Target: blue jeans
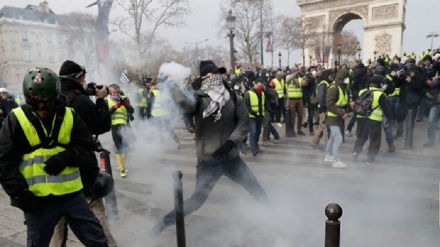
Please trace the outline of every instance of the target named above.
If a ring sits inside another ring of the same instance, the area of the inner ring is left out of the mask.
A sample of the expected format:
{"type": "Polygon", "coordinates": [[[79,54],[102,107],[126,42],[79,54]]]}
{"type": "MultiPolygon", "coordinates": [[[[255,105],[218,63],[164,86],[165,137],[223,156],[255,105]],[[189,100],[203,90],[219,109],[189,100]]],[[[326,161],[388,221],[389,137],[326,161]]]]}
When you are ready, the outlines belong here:
{"type": "Polygon", "coordinates": [[[330,136],[327,145],[326,152],[327,154],[331,154],[335,160],[339,159],[339,149],[342,143],[343,138],[341,133],[341,129],[339,126],[335,125],[331,125],[330,127],[329,125],[330,132],[330,136]]]}
{"type": "Polygon", "coordinates": [[[440,104],[439,104],[430,108],[428,119],[428,142],[433,144],[435,143],[436,135],[437,123],[440,116],[440,104]]]}
{"type": "Polygon", "coordinates": [[[249,140],[250,146],[252,151],[257,150],[259,149],[258,140],[259,142],[259,137],[261,133],[263,117],[256,117],[254,118],[249,118],[250,132],[250,136],[249,140]]]}
{"type": "Polygon", "coordinates": [[[387,118],[385,116],[383,117],[382,126],[384,130],[387,144],[390,144],[394,142],[394,139],[391,127],[389,122],[387,118]]]}

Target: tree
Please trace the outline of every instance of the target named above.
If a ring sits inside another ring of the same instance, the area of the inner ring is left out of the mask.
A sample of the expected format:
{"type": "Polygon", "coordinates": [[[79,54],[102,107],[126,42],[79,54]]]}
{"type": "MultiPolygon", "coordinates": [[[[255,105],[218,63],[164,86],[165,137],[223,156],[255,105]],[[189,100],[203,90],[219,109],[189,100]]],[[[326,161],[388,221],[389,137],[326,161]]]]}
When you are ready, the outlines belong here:
{"type": "MultiPolygon", "coordinates": [[[[334,38],[333,47],[333,51],[334,57],[337,57],[338,47],[338,45],[341,45],[341,57],[346,56],[346,60],[348,60],[348,57],[355,56],[357,55],[357,52],[359,41],[357,37],[354,33],[353,31],[343,31],[340,33],[335,34],[334,38]]],[[[342,58],[340,59],[344,61],[342,58]]]]}
{"type": "Polygon", "coordinates": [[[146,65],[144,58],[152,51],[154,42],[156,38],[156,32],[162,27],[176,27],[184,24],[183,23],[182,19],[190,13],[188,0],[117,0],[118,5],[123,9],[128,16],[118,18],[113,22],[118,28],[120,32],[124,34],[134,43],[136,51],[139,78],[142,72],[141,68],[146,65]]]}
{"type": "Polygon", "coordinates": [[[97,67],[97,60],[89,59],[96,56],[91,55],[96,53],[95,48],[95,19],[93,15],[82,13],[73,12],[63,16],[59,19],[59,23],[62,35],[62,40],[64,40],[68,52],[67,57],[72,60],[77,60],[81,62],[84,62],[84,66],[91,72],[95,71],[97,67]]]}
{"type": "Polygon", "coordinates": [[[247,59],[247,62],[252,69],[256,68],[255,56],[261,52],[260,49],[261,35],[263,35],[265,30],[267,30],[268,16],[272,16],[272,6],[268,0],[236,0],[232,1],[228,0],[229,1],[223,1],[221,5],[221,11],[223,14],[221,17],[220,23],[224,23],[221,27],[220,33],[224,35],[226,28],[225,18],[229,8],[236,17],[235,26],[234,34],[235,33],[236,46],[247,59]]]}

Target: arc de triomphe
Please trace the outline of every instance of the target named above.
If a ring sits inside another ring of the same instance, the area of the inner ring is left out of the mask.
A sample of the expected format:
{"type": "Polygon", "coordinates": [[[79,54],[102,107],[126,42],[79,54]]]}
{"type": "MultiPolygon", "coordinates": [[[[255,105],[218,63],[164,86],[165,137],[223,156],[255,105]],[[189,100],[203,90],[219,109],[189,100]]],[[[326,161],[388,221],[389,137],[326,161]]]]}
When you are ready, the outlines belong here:
{"type": "Polygon", "coordinates": [[[364,41],[360,44],[361,50],[361,58],[365,64],[369,58],[373,61],[376,51],[377,55],[388,54],[391,58],[396,54],[401,56],[402,52],[403,34],[405,27],[406,0],[297,0],[297,3],[301,9],[301,15],[304,24],[305,34],[311,31],[306,29],[309,25],[305,24],[313,24],[314,32],[316,37],[323,37],[320,45],[318,41],[305,49],[306,64],[311,63],[316,63],[316,56],[315,52],[317,48],[321,55],[325,42],[326,49],[330,51],[327,68],[333,66],[331,63],[338,59],[337,57],[338,51],[337,44],[334,44],[333,38],[336,34],[341,32],[343,28],[350,20],[361,19],[363,23],[364,33],[364,41]],[[311,55],[312,59],[308,59],[311,55]]]}

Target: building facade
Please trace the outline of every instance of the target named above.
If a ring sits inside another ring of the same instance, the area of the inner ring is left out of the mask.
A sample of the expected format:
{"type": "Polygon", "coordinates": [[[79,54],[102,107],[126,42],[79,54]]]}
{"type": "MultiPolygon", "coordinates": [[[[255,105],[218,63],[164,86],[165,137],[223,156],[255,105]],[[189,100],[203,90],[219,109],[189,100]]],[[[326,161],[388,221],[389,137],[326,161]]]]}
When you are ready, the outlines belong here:
{"type": "Polygon", "coordinates": [[[29,68],[36,66],[48,67],[57,72],[62,63],[66,58],[67,52],[65,36],[60,28],[59,21],[62,16],[55,14],[49,7],[49,3],[45,1],[37,5],[28,5],[24,8],[5,6],[0,9],[0,87],[5,87],[11,92],[20,94],[22,91],[22,81],[25,74],[29,68]]]}

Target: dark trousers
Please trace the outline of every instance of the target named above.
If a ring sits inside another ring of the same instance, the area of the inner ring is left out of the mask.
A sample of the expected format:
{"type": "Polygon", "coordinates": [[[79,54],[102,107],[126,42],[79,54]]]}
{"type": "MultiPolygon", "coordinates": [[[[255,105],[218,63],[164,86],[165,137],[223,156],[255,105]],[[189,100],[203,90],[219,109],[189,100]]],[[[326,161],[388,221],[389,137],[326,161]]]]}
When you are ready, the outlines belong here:
{"type": "Polygon", "coordinates": [[[263,117],[257,117],[253,118],[249,118],[250,134],[249,139],[249,143],[252,151],[260,150],[259,149],[259,144],[258,146],[259,137],[261,133],[263,120],[263,117]]]}
{"type": "MultiPolygon", "coordinates": [[[[255,176],[243,160],[238,155],[235,158],[222,162],[215,163],[199,161],[196,168],[196,182],[195,189],[190,198],[184,201],[184,216],[192,213],[200,208],[207,199],[214,186],[220,178],[220,177],[224,175],[233,181],[239,184],[244,188],[258,201],[266,202],[267,200],[266,193],[255,176]]],[[[175,211],[173,210],[162,218],[159,224],[163,224],[163,228],[175,224],[175,211]]]]}
{"type": "Polygon", "coordinates": [[[381,138],[382,122],[379,122],[368,119],[358,119],[357,124],[357,129],[356,133],[357,137],[354,148],[353,152],[359,154],[362,152],[363,146],[368,139],[370,140],[369,145],[367,156],[369,160],[374,161],[376,157],[379,152],[381,144],[381,138]]]}
{"type": "Polygon", "coordinates": [[[278,98],[278,103],[276,109],[275,118],[275,122],[281,122],[281,116],[282,114],[284,121],[285,119],[285,98],[278,98]]]}
{"type": "Polygon", "coordinates": [[[354,127],[354,125],[356,122],[357,118],[357,114],[355,113],[353,113],[353,115],[350,120],[348,125],[347,126],[347,130],[351,132],[353,127],[354,127]]]}
{"type": "Polygon", "coordinates": [[[308,118],[308,122],[309,132],[313,132],[314,126],[313,128],[314,122],[314,116],[316,105],[309,103],[307,103],[308,118]]]}
{"type": "Polygon", "coordinates": [[[63,215],[65,217],[71,229],[81,242],[86,246],[107,247],[107,241],[102,227],[90,208],[83,194],[80,192],[77,196],[61,201],[46,205],[42,211],[38,213],[24,213],[25,223],[27,226],[27,247],[45,247],[49,246],[55,226],[63,215]]]}
{"type": "Polygon", "coordinates": [[[263,135],[262,137],[263,141],[270,141],[270,134],[272,134],[274,136],[275,140],[279,140],[280,138],[279,134],[272,124],[271,121],[271,117],[269,112],[267,111],[266,110],[265,115],[263,121],[263,135]]]}
{"type": "Polygon", "coordinates": [[[138,109],[140,111],[138,111],[140,119],[140,120],[144,120],[146,118],[147,114],[147,107],[143,107],[139,106],[138,109]]]}

